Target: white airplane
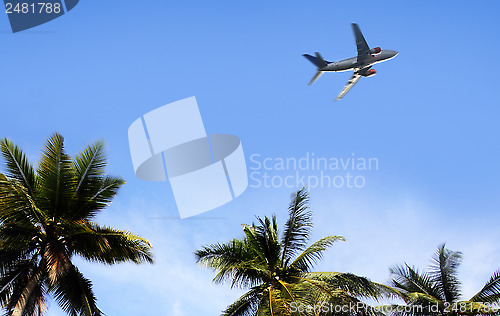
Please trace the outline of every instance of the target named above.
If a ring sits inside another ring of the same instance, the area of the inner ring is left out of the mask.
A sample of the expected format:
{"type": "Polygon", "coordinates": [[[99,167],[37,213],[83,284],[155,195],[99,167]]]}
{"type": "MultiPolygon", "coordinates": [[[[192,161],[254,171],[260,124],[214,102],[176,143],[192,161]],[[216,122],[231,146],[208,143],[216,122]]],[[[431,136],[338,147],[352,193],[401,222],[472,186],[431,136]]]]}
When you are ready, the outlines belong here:
{"type": "Polygon", "coordinates": [[[325,72],[339,72],[352,70],[355,72],[337,98],[336,101],[341,99],[358,81],[362,77],[370,77],[376,74],[375,70],[370,68],[375,64],[394,58],[399,52],[392,50],[383,50],[379,47],[370,49],[359,27],[356,23],[352,23],[352,26],[356,40],[356,44],[358,53],[357,57],[354,57],[336,62],[325,61],[318,52],[315,53],[316,57],[306,54],[302,55],[305,57],[315,65],[318,67],[315,75],[309,83],[310,86],[313,83],[325,72]]]}

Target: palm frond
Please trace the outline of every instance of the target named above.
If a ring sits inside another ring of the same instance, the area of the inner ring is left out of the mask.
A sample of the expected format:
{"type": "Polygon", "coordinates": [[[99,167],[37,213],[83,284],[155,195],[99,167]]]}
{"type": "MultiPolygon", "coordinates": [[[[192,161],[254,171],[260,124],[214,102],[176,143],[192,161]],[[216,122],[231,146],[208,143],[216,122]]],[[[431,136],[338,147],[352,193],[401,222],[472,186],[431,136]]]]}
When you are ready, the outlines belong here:
{"type": "Polygon", "coordinates": [[[37,192],[39,207],[48,211],[49,217],[54,218],[59,218],[60,213],[68,210],[72,194],[72,187],[74,184],[74,174],[71,168],[71,160],[64,150],[64,140],[62,136],[56,133],[48,139],[42,154],[41,160],[37,172],[39,176],[39,181],[37,187],[37,192]]]}
{"type": "Polygon", "coordinates": [[[16,180],[9,179],[2,174],[0,174],[0,222],[7,223],[16,223],[25,226],[36,225],[44,221],[45,215],[38,207],[33,197],[29,193],[27,189],[16,180]]]}
{"type": "Polygon", "coordinates": [[[254,287],[249,291],[244,294],[233,303],[226,308],[222,313],[223,316],[254,316],[258,308],[259,302],[263,291],[261,287],[254,287]]]}
{"type": "Polygon", "coordinates": [[[488,282],[484,286],[481,290],[470,299],[471,303],[472,302],[498,303],[500,300],[500,269],[495,271],[488,282]]]}
{"type": "Polygon", "coordinates": [[[261,260],[254,252],[245,241],[235,239],[226,244],[215,244],[203,247],[202,249],[195,252],[196,261],[215,270],[216,274],[213,282],[220,283],[226,281],[231,281],[231,286],[246,287],[253,287],[270,278],[266,263],[261,260]]]}
{"type": "Polygon", "coordinates": [[[421,293],[433,297],[438,300],[441,300],[432,279],[431,278],[428,273],[422,272],[424,273],[419,272],[416,268],[412,267],[406,264],[402,266],[395,266],[390,269],[392,276],[392,286],[397,289],[401,290],[404,294],[415,293],[421,293]]]}
{"type": "Polygon", "coordinates": [[[144,262],[153,263],[153,258],[151,252],[151,244],[145,239],[127,231],[117,230],[111,227],[103,227],[93,223],[87,222],[78,226],[73,225],[74,231],[69,232],[66,241],[69,244],[72,251],[77,254],[88,260],[109,264],[113,264],[127,261],[131,261],[137,264],[144,262]]]}
{"type": "Polygon", "coordinates": [[[360,297],[367,297],[377,299],[380,297],[383,291],[377,284],[364,277],[361,277],[351,273],[329,272],[310,272],[304,274],[303,278],[316,282],[315,284],[322,284],[323,287],[327,289],[335,290],[339,289],[351,296],[360,297]]]}
{"type": "Polygon", "coordinates": [[[277,218],[273,215],[271,219],[267,217],[263,218],[257,218],[260,225],[253,224],[250,226],[244,226],[244,232],[249,246],[254,252],[254,253],[260,257],[262,261],[267,263],[271,267],[277,266],[282,250],[278,235],[277,218]]]}
{"type": "Polygon", "coordinates": [[[122,178],[118,177],[104,176],[106,177],[95,179],[86,185],[86,189],[85,194],[80,192],[77,196],[78,201],[71,214],[66,215],[68,219],[90,219],[95,216],[98,212],[107,207],[108,207],[118,192],[120,188],[125,182],[122,178]]]}
{"type": "Polygon", "coordinates": [[[89,316],[100,316],[102,313],[97,306],[96,302],[97,300],[93,292],[90,280],[86,279],[76,267],[72,265],[68,270],[49,290],[54,293],[56,299],[61,308],[67,313],[72,316],[78,316],[82,315],[89,316]]]}
{"type": "Polygon", "coordinates": [[[281,260],[282,266],[286,266],[291,258],[294,257],[297,252],[304,250],[309,239],[312,226],[312,213],[309,208],[309,195],[305,187],[292,195],[292,200],[288,208],[289,216],[284,229],[281,243],[283,247],[281,260]]]}
{"type": "Polygon", "coordinates": [[[444,244],[441,245],[433,258],[433,262],[430,268],[430,276],[437,287],[440,295],[441,300],[448,302],[455,302],[459,300],[461,294],[460,287],[460,283],[457,274],[457,270],[462,260],[462,256],[460,252],[452,251],[446,248],[444,244]]]}
{"type": "Polygon", "coordinates": [[[84,149],[81,153],[74,157],[73,162],[73,167],[75,171],[76,181],[76,185],[75,194],[81,192],[86,192],[86,185],[91,184],[93,179],[101,177],[104,173],[104,169],[106,165],[106,162],[104,150],[104,146],[103,142],[97,142],[93,144],[84,148],[84,149]]]}
{"type": "Polygon", "coordinates": [[[279,289],[269,286],[266,290],[264,297],[266,302],[267,311],[269,312],[268,315],[275,316],[287,316],[291,315],[290,308],[291,299],[287,297],[287,294],[283,295],[284,293],[279,289]]]}
{"type": "Polygon", "coordinates": [[[392,299],[403,299],[404,301],[405,295],[405,294],[399,290],[393,287],[383,284],[375,282],[372,282],[372,283],[376,289],[377,292],[379,293],[380,297],[392,299]]]}
{"type": "Polygon", "coordinates": [[[301,253],[289,266],[298,270],[301,272],[309,272],[312,267],[318,260],[322,259],[324,250],[325,251],[337,241],[346,241],[342,236],[330,236],[321,239],[317,241],[310,246],[301,253]]]}
{"type": "Polygon", "coordinates": [[[35,227],[29,226],[29,227],[18,225],[11,223],[0,225],[0,254],[4,253],[0,258],[0,270],[3,263],[9,258],[8,252],[17,258],[23,257],[26,254],[31,252],[36,249],[36,243],[38,242],[37,235],[38,231],[35,227]]]}
{"type": "Polygon", "coordinates": [[[36,180],[35,171],[32,165],[28,160],[26,156],[21,149],[8,139],[4,138],[5,139],[0,140],[0,150],[6,162],[7,176],[11,178],[19,181],[27,190],[30,195],[33,195],[36,180]]]}
{"type": "MultiPolygon", "coordinates": [[[[330,282],[326,280],[318,279],[308,274],[301,277],[297,276],[291,277],[301,281],[297,285],[301,292],[300,300],[298,305],[302,305],[304,311],[305,309],[305,315],[316,315],[324,306],[328,308],[338,306],[351,308],[354,307],[355,309],[360,301],[356,296],[349,293],[341,288],[339,288],[337,282],[330,282]]],[[[352,314],[356,314],[356,310],[351,309],[347,315],[352,314]]],[[[359,313],[360,315],[364,315],[364,313],[359,313]]]]}

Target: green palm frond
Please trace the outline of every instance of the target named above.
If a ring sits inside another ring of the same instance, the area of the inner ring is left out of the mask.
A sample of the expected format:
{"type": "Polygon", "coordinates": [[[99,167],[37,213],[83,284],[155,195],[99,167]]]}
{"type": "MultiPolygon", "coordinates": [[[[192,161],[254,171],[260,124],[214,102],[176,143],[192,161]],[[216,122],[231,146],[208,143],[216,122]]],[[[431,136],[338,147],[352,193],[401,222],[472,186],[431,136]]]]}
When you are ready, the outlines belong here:
{"type": "MultiPolygon", "coordinates": [[[[372,309],[358,299],[358,297],[337,286],[337,282],[330,282],[329,280],[321,279],[320,275],[325,273],[318,273],[318,279],[307,274],[302,277],[293,277],[302,281],[297,286],[297,288],[301,289],[301,295],[298,305],[302,305],[305,311],[304,315],[317,315],[323,308],[327,308],[327,310],[335,310],[335,307],[346,308],[349,310],[346,315],[354,314],[365,315],[371,314],[372,309]],[[357,309],[359,305],[363,305],[363,308],[357,309]]],[[[333,275],[342,273],[330,273],[333,275]]],[[[338,312],[334,314],[343,314],[338,312]]]]}
{"type": "Polygon", "coordinates": [[[74,203],[73,209],[78,210],[72,212],[71,216],[76,219],[85,218],[89,219],[95,215],[100,210],[108,205],[115,196],[120,186],[124,184],[123,180],[119,178],[107,177],[104,173],[106,162],[104,150],[104,146],[102,142],[97,142],[84,148],[82,152],[74,158],[72,162],[75,173],[75,186],[73,195],[74,203]]]}
{"type": "Polygon", "coordinates": [[[49,218],[59,218],[62,212],[67,211],[69,206],[72,193],[71,187],[74,181],[71,159],[64,151],[64,140],[62,136],[57,133],[50,137],[45,145],[37,172],[39,180],[37,187],[37,191],[39,207],[47,211],[49,218]]]}
{"type": "Polygon", "coordinates": [[[368,279],[364,277],[361,277],[351,273],[329,272],[310,272],[304,274],[304,278],[317,282],[320,282],[326,289],[337,289],[341,290],[350,296],[359,297],[367,297],[377,299],[382,296],[383,292],[378,285],[372,282],[368,279]]]}
{"type": "Polygon", "coordinates": [[[471,302],[477,302],[496,303],[500,303],[500,270],[496,270],[493,274],[490,279],[481,290],[470,299],[471,302]]]}
{"type": "Polygon", "coordinates": [[[259,302],[263,292],[263,289],[260,287],[254,287],[249,291],[244,294],[233,303],[224,310],[222,314],[224,316],[254,316],[258,308],[259,302]]]}
{"type": "Polygon", "coordinates": [[[75,219],[83,219],[81,218],[89,219],[93,218],[98,212],[107,207],[108,207],[118,192],[120,188],[125,182],[122,178],[107,176],[101,179],[97,179],[87,184],[85,195],[78,195],[78,203],[75,207],[72,214],[67,215],[75,219]]]}
{"type": "Polygon", "coordinates": [[[76,181],[75,195],[77,194],[84,194],[88,185],[92,185],[93,180],[98,179],[104,175],[104,169],[106,165],[106,162],[103,142],[97,142],[84,148],[82,152],[74,157],[73,162],[73,167],[75,171],[76,181]]]}
{"type": "Polygon", "coordinates": [[[231,286],[246,287],[252,287],[257,285],[270,277],[267,269],[267,265],[258,258],[250,248],[247,242],[235,239],[226,244],[215,244],[203,247],[202,249],[195,252],[197,262],[213,269],[217,272],[213,282],[220,283],[231,279],[231,286]]]}
{"type": "Polygon", "coordinates": [[[98,316],[103,314],[96,305],[97,300],[93,292],[90,280],[86,279],[76,267],[72,265],[64,275],[60,278],[58,282],[51,287],[49,291],[53,292],[56,299],[61,308],[67,313],[72,316],[98,316]]]}
{"type": "Polygon", "coordinates": [[[268,287],[264,293],[264,298],[266,298],[269,315],[274,316],[287,316],[291,315],[290,309],[290,305],[291,301],[281,290],[273,288],[274,287],[268,287]]]}
{"type": "Polygon", "coordinates": [[[431,278],[427,273],[421,273],[415,268],[405,264],[406,265],[393,267],[389,270],[393,276],[392,282],[392,286],[406,294],[411,293],[422,293],[440,300],[439,295],[431,278]]]}
{"type": "MultiPolygon", "coordinates": [[[[8,223],[6,224],[0,225],[0,251],[11,252],[17,256],[21,256],[25,253],[33,252],[36,248],[36,243],[38,240],[37,236],[39,231],[36,227],[29,226],[29,227],[19,225],[12,223],[8,223]]],[[[0,267],[5,258],[9,256],[5,255],[0,257],[0,267]]]]}
{"type": "Polygon", "coordinates": [[[318,260],[322,259],[324,250],[325,251],[337,241],[346,241],[342,236],[330,236],[321,239],[317,241],[303,251],[290,265],[291,268],[295,268],[302,272],[309,272],[312,267],[318,260]]]}
{"type": "Polygon", "coordinates": [[[244,232],[249,246],[253,249],[254,253],[260,257],[262,261],[271,266],[275,266],[277,264],[281,254],[281,246],[279,242],[278,233],[277,220],[275,216],[271,218],[265,217],[264,219],[258,218],[257,219],[260,225],[244,226],[244,232]]]}
{"type": "Polygon", "coordinates": [[[86,223],[76,226],[74,231],[68,232],[67,243],[71,245],[71,249],[77,254],[90,261],[94,261],[109,264],[113,264],[127,261],[131,261],[137,264],[144,262],[153,263],[153,258],[151,252],[151,244],[146,240],[127,231],[117,230],[111,227],[102,227],[93,223],[86,222],[86,223]]]}
{"type": "Polygon", "coordinates": [[[440,299],[447,302],[456,302],[460,297],[460,283],[457,274],[457,269],[461,262],[462,256],[460,252],[452,251],[446,248],[444,244],[441,245],[433,258],[433,263],[430,268],[430,275],[438,289],[440,299]]]}
{"type": "Polygon", "coordinates": [[[289,261],[293,256],[306,247],[306,244],[309,239],[312,226],[312,213],[309,208],[309,195],[306,189],[304,188],[292,194],[292,200],[288,209],[289,213],[289,217],[285,225],[281,242],[283,246],[282,256],[281,261],[283,266],[287,265],[289,261]]]}
{"type": "Polygon", "coordinates": [[[28,160],[26,156],[19,147],[18,147],[10,141],[5,138],[0,141],[0,150],[4,159],[6,163],[7,177],[18,180],[27,190],[29,194],[33,194],[36,180],[35,171],[32,165],[28,160]]]}
{"type": "Polygon", "coordinates": [[[385,298],[396,299],[401,299],[404,297],[404,293],[397,289],[393,287],[384,284],[373,282],[372,283],[374,287],[375,287],[377,292],[379,293],[381,297],[385,298]]]}
{"type": "Polygon", "coordinates": [[[15,223],[26,226],[35,225],[44,221],[45,219],[45,215],[38,207],[32,195],[30,195],[27,189],[16,180],[10,179],[0,173],[0,222],[7,223],[15,223]]]}

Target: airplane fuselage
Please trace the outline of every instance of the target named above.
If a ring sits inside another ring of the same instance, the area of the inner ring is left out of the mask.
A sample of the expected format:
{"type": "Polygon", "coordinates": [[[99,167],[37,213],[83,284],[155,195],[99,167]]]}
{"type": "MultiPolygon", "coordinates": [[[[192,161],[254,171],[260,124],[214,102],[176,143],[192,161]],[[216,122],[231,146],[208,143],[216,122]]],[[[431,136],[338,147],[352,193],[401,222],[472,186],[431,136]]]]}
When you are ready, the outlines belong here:
{"type": "Polygon", "coordinates": [[[319,69],[320,71],[339,72],[354,70],[355,71],[362,68],[369,67],[376,64],[393,58],[399,53],[393,50],[382,50],[379,54],[371,55],[360,62],[358,62],[358,57],[354,57],[346,59],[336,62],[329,62],[326,66],[319,69]]]}

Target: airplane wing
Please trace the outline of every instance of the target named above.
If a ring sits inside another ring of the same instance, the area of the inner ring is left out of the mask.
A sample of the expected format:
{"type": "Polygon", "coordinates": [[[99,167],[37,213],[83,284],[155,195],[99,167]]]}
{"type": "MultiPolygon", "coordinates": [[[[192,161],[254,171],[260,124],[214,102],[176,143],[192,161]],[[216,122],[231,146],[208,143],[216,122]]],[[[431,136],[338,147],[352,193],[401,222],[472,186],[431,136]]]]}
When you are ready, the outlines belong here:
{"type": "Polygon", "coordinates": [[[363,59],[367,56],[368,56],[370,50],[368,45],[357,23],[352,23],[352,26],[355,37],[358,54],[358,63],[360,60],[360,58],[363,59]]]}
{"type": "Polygon", "coordinates": [[[354,72],[352,76],[345,86],[341,93],[338,96],[335,101],[337,101],[344,97],[345,94],[358,82],[361,77],[357,72],[354,72]]]}

